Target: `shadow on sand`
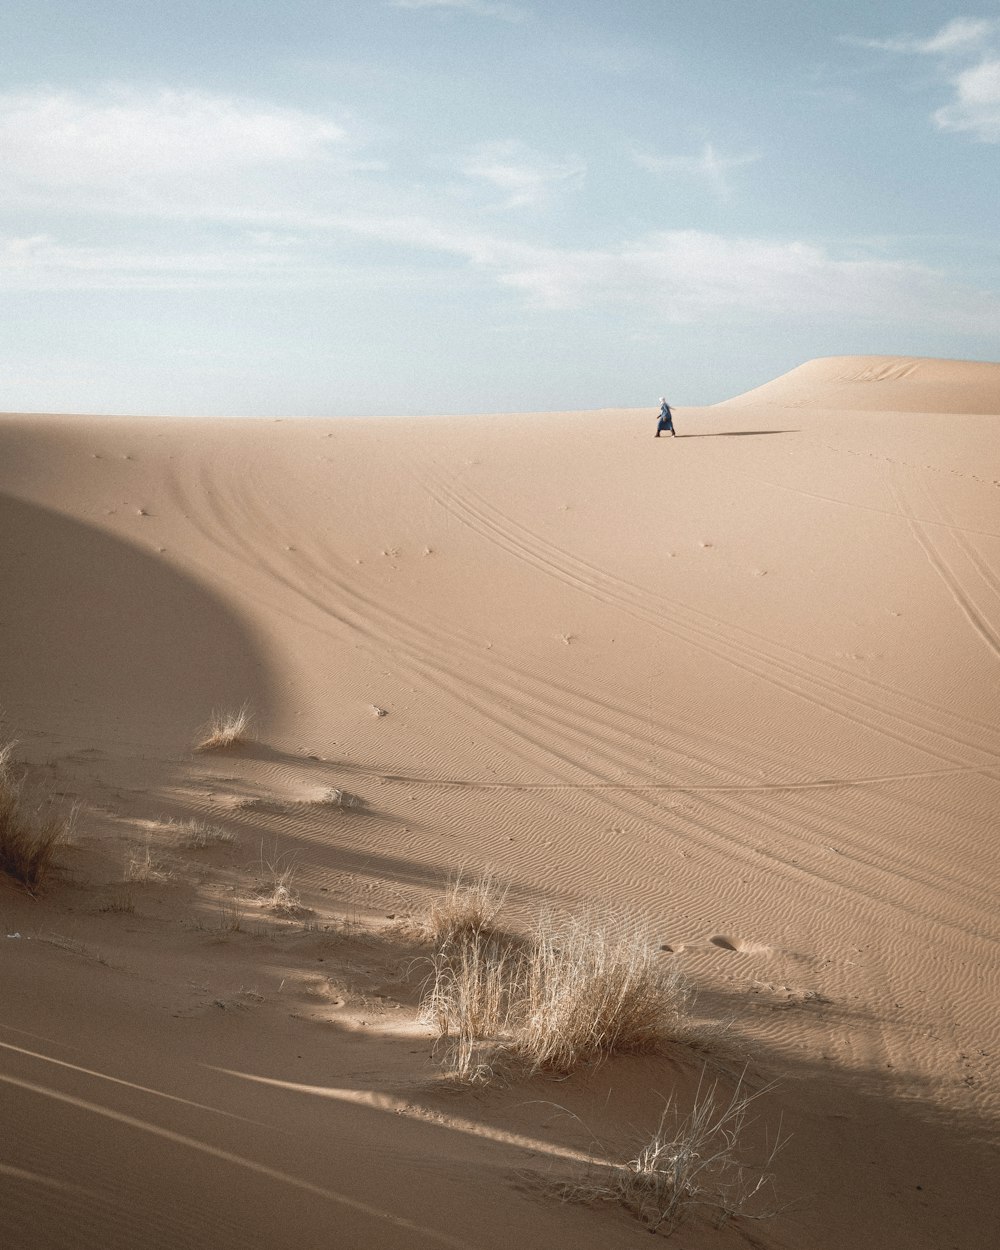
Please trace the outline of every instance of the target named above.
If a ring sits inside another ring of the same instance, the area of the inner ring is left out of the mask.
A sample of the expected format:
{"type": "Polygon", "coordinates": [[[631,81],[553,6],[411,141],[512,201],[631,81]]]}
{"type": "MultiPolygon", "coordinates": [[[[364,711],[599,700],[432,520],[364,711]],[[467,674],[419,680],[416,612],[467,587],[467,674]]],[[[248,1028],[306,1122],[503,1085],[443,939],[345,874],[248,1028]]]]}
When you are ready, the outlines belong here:
{"type": "Polygon", "coordinates": [[[267,659],[250,629],[211,587],[180,571],[144,546],[40,505],[0,494],[0,584],[4,603],[0,625],[0,683],[5,711],[20,724],[39,722],[90,745],[110,740],[129,744],[130,751],[176,750],[180,734],[195,733],[213,707],[237,706],[249,696],[258,713],[266,717],[275,696],[267,659]]]}
{"type": "Polygon", "coordinates": [[[779,430],[759,430],[737,431],[726,431],[690,434],[678,433],[676,437],[683,438],[726,437],[735,437],[758,436],[777,434],[783,434],[800,432],[796,429],[781,429],[779,430]]]}

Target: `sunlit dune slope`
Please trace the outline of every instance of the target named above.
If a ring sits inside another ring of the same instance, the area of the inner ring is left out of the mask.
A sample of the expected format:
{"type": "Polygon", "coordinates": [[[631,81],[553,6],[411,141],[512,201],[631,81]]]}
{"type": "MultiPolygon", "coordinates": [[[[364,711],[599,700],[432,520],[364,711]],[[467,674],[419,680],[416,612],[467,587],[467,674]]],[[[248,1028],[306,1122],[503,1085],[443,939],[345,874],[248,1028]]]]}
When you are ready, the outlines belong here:
{"type": "Polygon", "coordinates": [[[992,414],[1000,413],[1000,365],[994,363],[887,356],[844,356],[812,360],[776,379],[730,400],[726,404],[766,404],[784,408],[808,407],[855,411],[884,411],[946,413],[992,414]]]}
{"type": "Polygon", "coordinates": [[[34,784],[77,811],[77,838],[39,898],[0,878],[1,1236],[5,1250],[467,1246],[611,1250],[650,1242],[618,1207],[559,1206],[545,1186],[597,1140],[626,1160],[671,1093],[689,1101],[703,1073],[732,1084],[747,1064],[762,1123],[794,1135],[779,1161],[780,1217],[720,1231],[698,1218],[676,1240],[692,1250],[836,1250],[976,1250],[991,1244],[1000,1113],[996,816],[1000,794],[1000,364],[853,356],[815,361],[726,404],[676,411],[677,438],[653,439],[656,409],[363,420],[175,420],[15,414],[0,418],[0,710],[34,784]],[[700,1043],[544,1081],[472,1092],[444,1085],[416,1001],[428,954],[402,926],[457,868],[491,868],[511,884],[505,919],[516,928],[543,910],[629,909],[648,918],[658,958],[694,983],[700,1043]],[[248,703],[252,740],[217,753],[194,750],[211,712],[248,703]],[[293,868],[294,908],[260,882],[293,868]],[[198,845],[184,821],[215,829],[198,845]]]}

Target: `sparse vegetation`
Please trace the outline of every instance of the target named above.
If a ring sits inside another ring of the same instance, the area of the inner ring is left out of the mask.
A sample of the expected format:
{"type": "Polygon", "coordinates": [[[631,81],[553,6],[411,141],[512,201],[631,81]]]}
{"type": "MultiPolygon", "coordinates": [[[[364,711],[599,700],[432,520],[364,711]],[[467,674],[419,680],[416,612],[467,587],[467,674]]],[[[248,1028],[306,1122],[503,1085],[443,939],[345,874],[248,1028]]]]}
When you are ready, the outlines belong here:
{"type": "Polygon", "coordinates": [[[529,1072],[569,1073],[577,1067],[619,1053],[653,1053],[682,1033],[689,994],[677,971],[664,969],[655,954],[655,944],[643,925],[633,917],[621,916],[602,921],[572,918],[557,922],[551,916],[540,921],[534,933],[520,943],[482,928],[461,928],[445,940],[432,962],[433,969],[422,1005],[423,1018],[436,1028],[448,1069],[463,1080],[486,1080],[496,1069],[517,1066],[529,1072]]]}
{"type": "Polygon", "coordinates": [[[706,1209],[720,1226],[735,1217],[754,1219],[772,1218],[779,1212],[773,1196],[773,1161],[787,1140],[779,1134],[763,1147],[762,1156],[756,1163],[749,1156],[747,1138],[749,1108],[769,1087],[754,1093],[747,1092],[741,1078],[729,1098],[719,1094],[717,1083],[705,1090],[700,1082],[691,1111],[682,1117],[671,1099],[666,1105],[656,1129],[634,1157],[623,1163],[608,1162],[593,1170],[586,1179],[558,1187],[565,1200],[618,1202],[636,1215],[651,1232],[671,1233],[694,1208],[706,1209]]]}
{"type": "Polygon", "coordinates": [[[451,878],[443,892],[431,902],[421,926],[426,936],[438,946],[443,947],[458,941],[487,935],[495,931],[497,918],[506,900],[509,887],[493,872],[485,872],[467,879],[460,870],[451,878]]]}
{"type": "Polygon", "coordinates": [[[250,725],[253,718],[248,703],[246,702],[237,709],[215,711],[202,739],[197,745],[197,749],[201,751],[219,750],[245,743],[249,738],[250,725]]]}
{"type": "Polygon", "coordinates": [[[544,918],[534,938],[526,968],[524,1016],[512,1046],[534,1071],[568,1072],[582,1064],[616,1053],[653,1053],[679,1034],[681,1020],[689,1004],[689,992],[673,963],[665,967],[656,954],[657,945],[644,924],[632,915],[603,920],[572,918],[562,922],[544,918]]]}
{"type": "Polygon", "coordinates": [[[153,854],[151,842],[148,838],[140,845],[133,844],[126,847],[124,861],[124,879],[126,883],[148,884],[168,881],[172,875],[172,869],[167,863],[153,854]]]}
{"type": "Polygon", "coordinates": [[[234,899],[220,901],[219,910],[219,929],[225,932],[238,932],[242,931],[243,909],[238,900],[234,899]]]}
{"type": "Polygon", "coordinates": [[[32,894],[38,890],[52,870],[57,846],[67,839],[72,818],[47,809],[43,799],[32,800],[28,797],[23,776],[18,775],[12,759],[14,743],[8,743],[0,748],[0,870],[22,883],[32,894]]]}
{"type": "Polygon", "coordinates": [[[491,935],[480,933],[464,936],[438,952],[432,959],[433,970],[420,1009],[422,1019],[436,1029],[443,1066],[458,1079],[471,1083],[485,1083],[510,1066],[510,1039],[516,1032],[523,1001],[525,951],[521,947],[491,935]]]}
{"type": "Polygon", "coordinates": [[[170,822],[170,827],[180,847],[191,850],[207,849],[213,846],[234,844],[237,839],[235,833],[220,826],[195,819],[189,819],[178,823],[170,822]]]}
{"type": "Polygon", "coordinates": [[[267,908],[279,914],[288,915],[294,914],[300,910],[299,897],[291,888],[296,868],[295,860],[287,855],[273,855],[270,860],[266,859],[262,843],[259,865],[256,871],[256,879],[253,891],[258,900],[267,908]]]}
{"type": "Polygon", "coordinates": [[[126,881],[115,886],[99,910],[104,913],[135,914],[136,909],[135,900],[135,893],[131,881],[126,881]]]}

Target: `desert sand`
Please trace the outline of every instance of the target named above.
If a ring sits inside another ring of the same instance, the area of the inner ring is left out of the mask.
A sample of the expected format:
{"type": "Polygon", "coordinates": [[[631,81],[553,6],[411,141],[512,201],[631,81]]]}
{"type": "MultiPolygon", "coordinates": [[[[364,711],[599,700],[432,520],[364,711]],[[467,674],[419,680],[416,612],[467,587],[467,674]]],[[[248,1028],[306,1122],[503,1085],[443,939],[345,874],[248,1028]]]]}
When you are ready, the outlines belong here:
{"type": "Polygon", "coordinates": [[[683,1105],[703,1077],[760,1090],[756,1129],[789,1136],[775,1162],[777,1215],[720,1229],[696,1212],[665,1245],[799,1250],[976,1250],[995,1244],[998,1216],[997,813],[1000,787],[1000,364],[859,356],[817,360],[723,405],[676,410],[677,438],[652,440],[656,409],[431,418],[239,420],[10,414],[0,418],[0,708],[31,786],[76,813],[73,836],[38,895],[0,877],[0,1243],[8,1250],[108,1247],[624,1247],[650,1244],[648,1232],[620,1206],[559,1202],[549,1187],[597,1148],[626,1159],[671,1094],[683,1105]],[[467,1088],[441,1075],[430,1030],[416,1018],[423,950],[408,925],[456,869],[491,869],[509,881],[512,925],[543,909],[634,908],[693,986],[700,1041],[586,1067],[561,1081],[538,1076],[467,1088]],[[249,705],[253,739],[222,751],[194,750],[211,712],[249,705]],[[190,820],[220,831],[196,844],[190,820]]]}

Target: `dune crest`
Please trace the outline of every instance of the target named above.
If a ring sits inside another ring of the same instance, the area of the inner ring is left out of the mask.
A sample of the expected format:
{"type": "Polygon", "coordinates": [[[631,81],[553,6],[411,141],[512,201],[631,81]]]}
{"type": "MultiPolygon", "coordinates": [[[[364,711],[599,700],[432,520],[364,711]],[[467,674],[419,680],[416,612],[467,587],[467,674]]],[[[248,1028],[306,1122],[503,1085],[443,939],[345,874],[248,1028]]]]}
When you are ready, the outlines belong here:
{"type": "Polygon", "coordinates": [[[806,407],[856,411],[883,411],[982,414],[1000,414],[1000,363],[890,356],[845,356],[820,358],[805,363],[778,378],[727,401],[726,405],[764,404],[788,408],[806,407]]]}

